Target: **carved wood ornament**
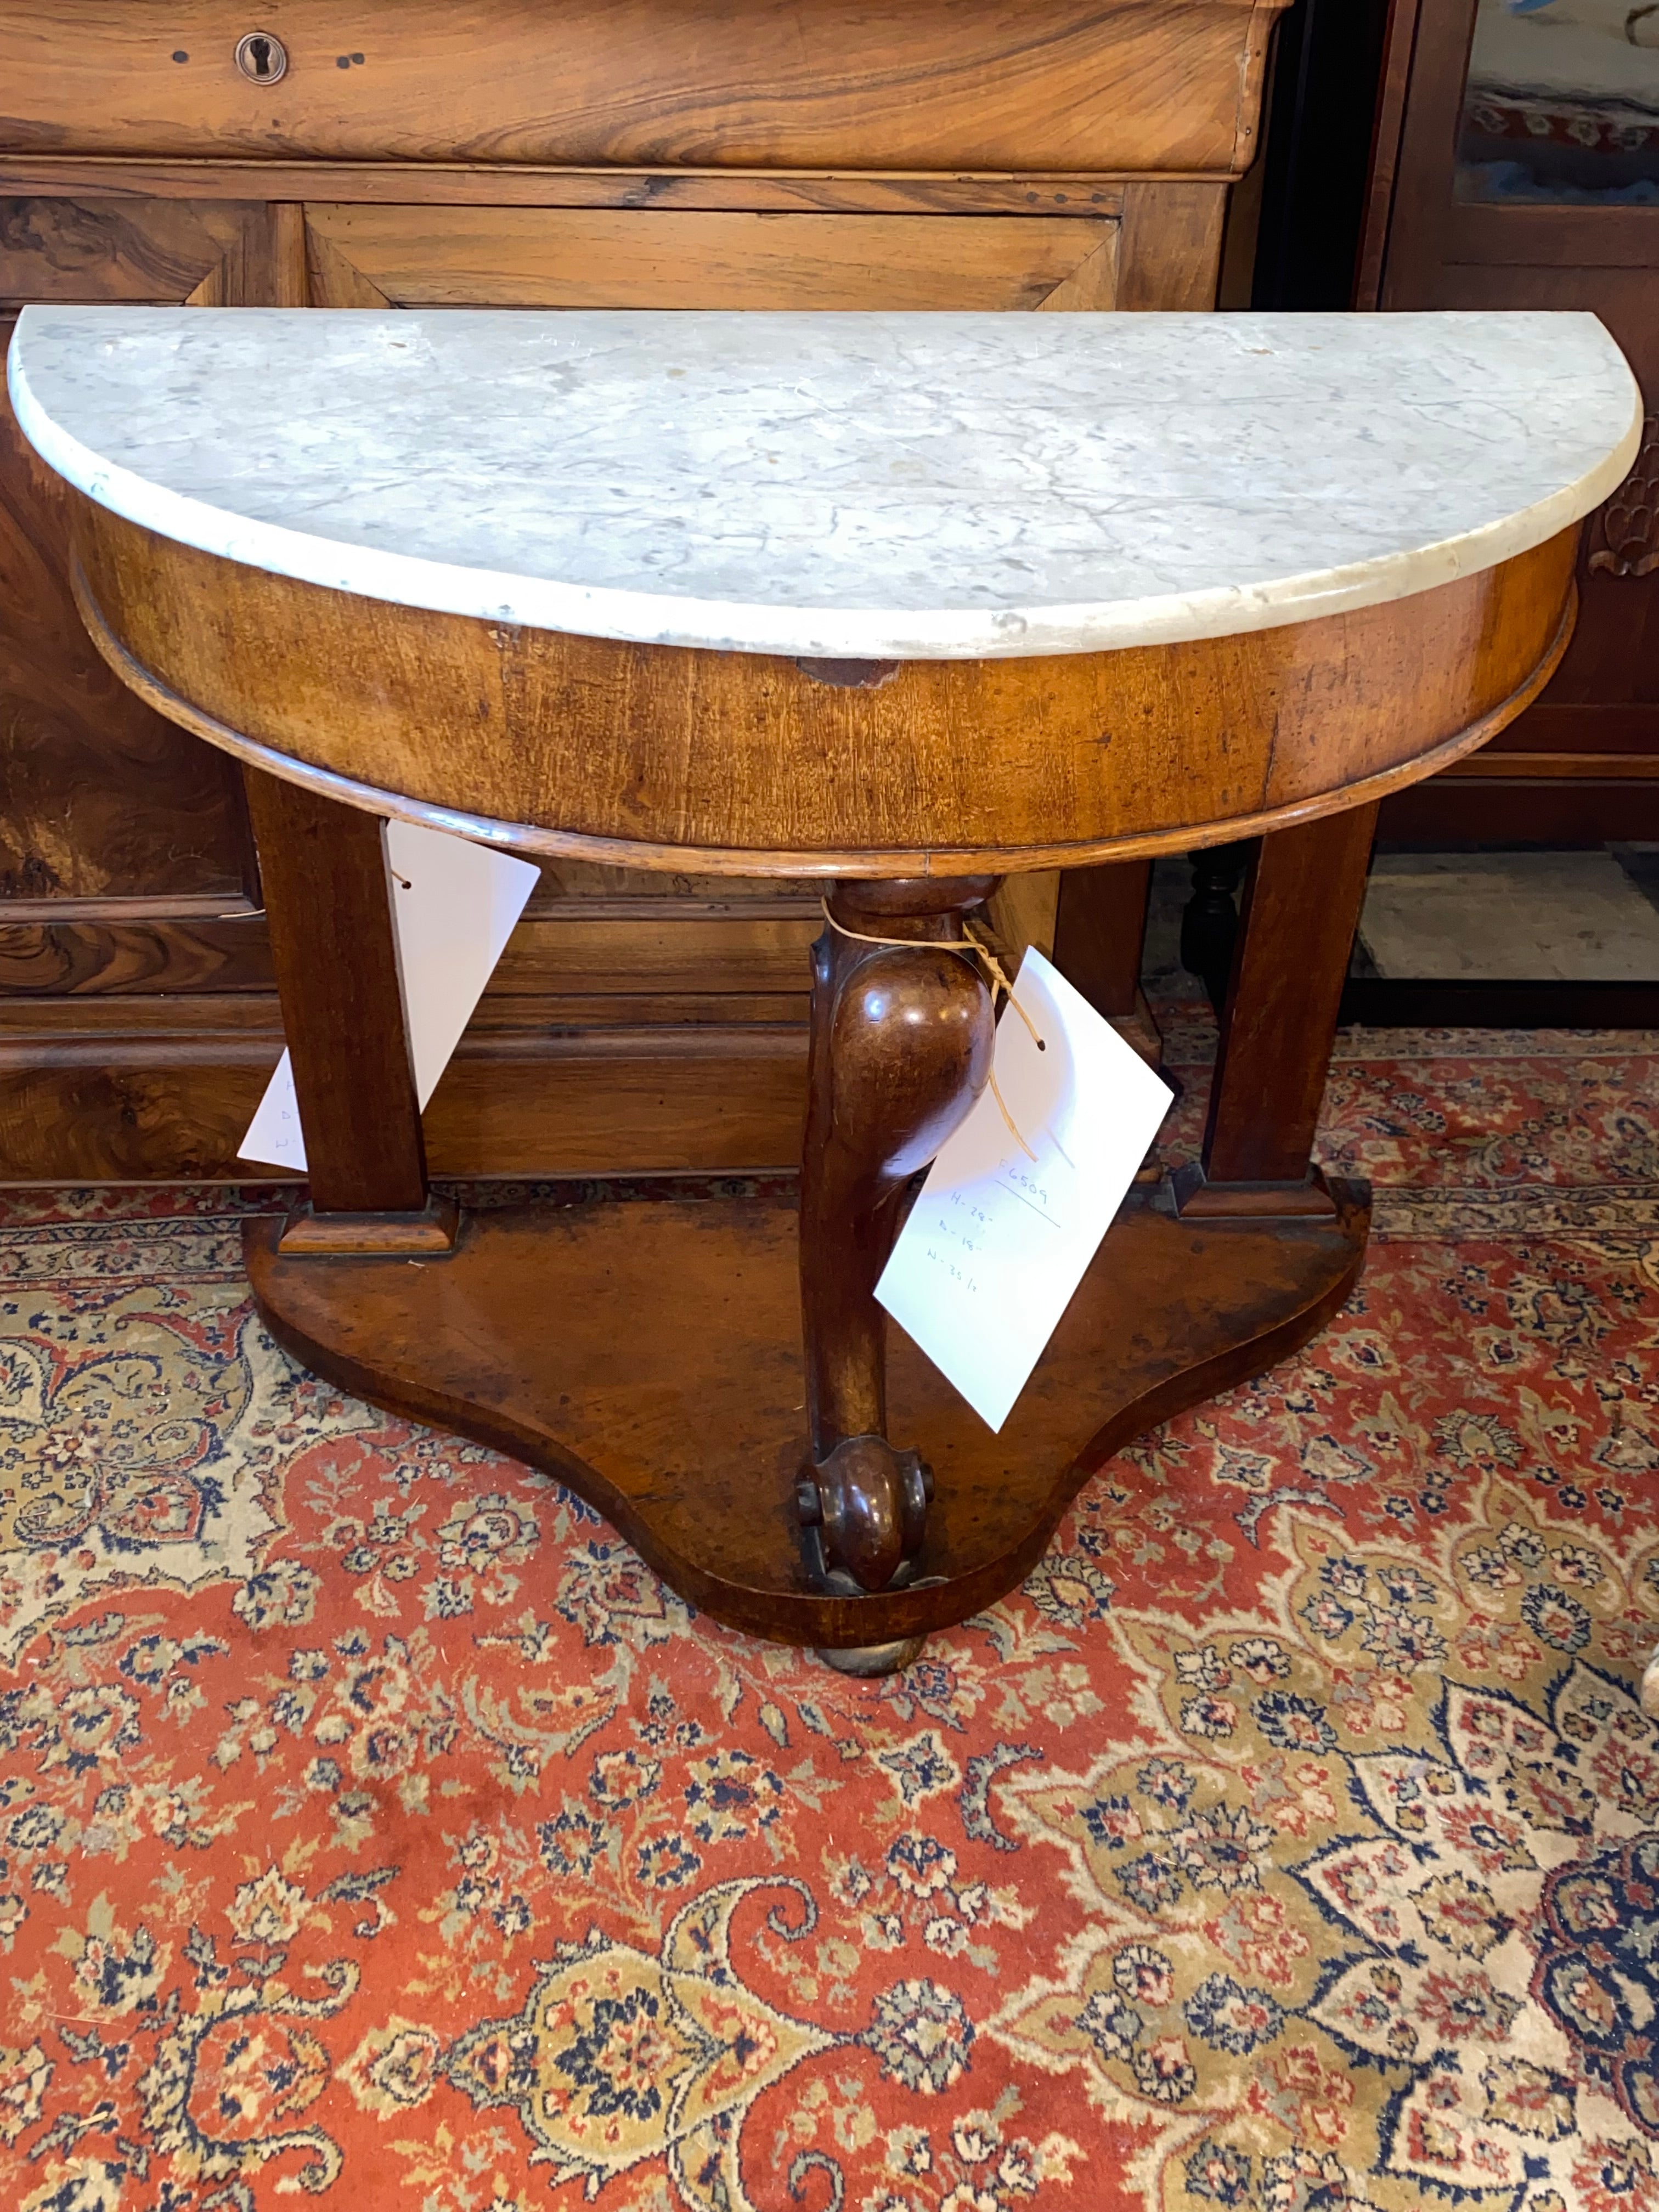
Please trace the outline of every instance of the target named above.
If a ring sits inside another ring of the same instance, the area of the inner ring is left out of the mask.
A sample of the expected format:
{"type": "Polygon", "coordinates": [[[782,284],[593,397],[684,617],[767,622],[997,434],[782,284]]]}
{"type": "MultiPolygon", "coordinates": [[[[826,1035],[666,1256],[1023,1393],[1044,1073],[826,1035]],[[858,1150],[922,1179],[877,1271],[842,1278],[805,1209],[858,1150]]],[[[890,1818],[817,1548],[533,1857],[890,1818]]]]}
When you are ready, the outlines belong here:
{"type": "Polygon", "coordinates": [[[1659,415],[1649,414],[1644,419],[1642,445],[1630,476],[1601,512],[1601,528],[1606,543],[1590,554],[1589,572],[1622,578],[1644,578],[1659,570],[1659,415]]]}

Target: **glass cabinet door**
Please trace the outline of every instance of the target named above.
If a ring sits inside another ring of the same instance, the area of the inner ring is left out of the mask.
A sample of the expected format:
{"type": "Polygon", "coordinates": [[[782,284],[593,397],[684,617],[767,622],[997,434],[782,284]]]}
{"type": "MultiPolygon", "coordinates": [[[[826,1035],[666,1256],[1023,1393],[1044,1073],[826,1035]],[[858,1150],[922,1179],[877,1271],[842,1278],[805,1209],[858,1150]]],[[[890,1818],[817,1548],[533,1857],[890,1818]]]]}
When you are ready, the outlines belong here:
{"type": "Polygon", "coordinates": [[[1455,195],[1464,202],[1659,205],[1659,0],[1479,0],[1459,125],[1455,195]]]}

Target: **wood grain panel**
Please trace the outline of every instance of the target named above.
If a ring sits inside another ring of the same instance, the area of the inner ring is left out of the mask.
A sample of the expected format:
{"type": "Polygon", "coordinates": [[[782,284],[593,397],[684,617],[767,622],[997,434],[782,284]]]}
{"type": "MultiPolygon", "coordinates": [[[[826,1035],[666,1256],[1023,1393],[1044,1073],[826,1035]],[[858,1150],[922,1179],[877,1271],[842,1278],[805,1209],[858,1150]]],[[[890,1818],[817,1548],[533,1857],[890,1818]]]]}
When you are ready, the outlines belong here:
{"type": "MultiPolygon", "coordinates": [[[[331,236],[324,210],[307,206],[304,211],[308,289],[311,303],[318,307],[381,310],[392,308],[397,303],[363,272],[331,236]]],[[[434,222],[447,221],[447,212],[434,213],[434,222]]]]}
{"type": "MultiPolygon", "coordinates": [[[[805,1024],[731,1026],[684,1022],[677,1010],[671,1026],[584,1028],[580,1034],[476,1030],[465,1040],[423,1117],[428,1157],[434,1176],[512,1176],[791,1168],[798,1158],[805,1098],[805,1024]]],[[[236,1149],[283,1044],[274,995],[0,1002],[0,1182],[270,1179],[270,1171],[237,1158],[236,1149]]]]}
{"type": "Polygon", "coordinates": [[[216,900],[193,902],[201,911],[182,913],[152,897],[105,902],[41,899],[0,902],[0,993],[40,997],[191,992],[270,991],[274,984],[264,919],[250,909],[219,915],[216,900]]]}
{"type": "Polygon", "coordinates": [[[636,865],[740,874],[996,872],[1139,854],[1256,830],[1377,795],[1483,742],[1517,714],[1556,665],[1571,623],[1576,528],[1500,567],[1401,601],[1237,636],[1044,660],[911,661],[871,690],[825,684],[793,660],[581,638],[394,606],[231,564],[157,538],[81,499],[76,531],[87,574],[82,614],[125,678],[200,733],[262,766],[382,811],[510,823],[526,847],[636,865]]]}
{"type": "Polygon", "coordinates": [[[216,264],[188,295],[186,305],[220,307],[303,307],[310,304],[303,212],[298,203],[271,203],[252,210],[216,264]]]}
{"type": "Polygon", "coordinates": [[[816,903],[804,915],[750,918],[699,915],[692,901],[659,901],[654,919],[590,917],[582,902],[567,902],[563,911],[526,916],[512,936],[490,986],[495,996],[555,992],[611,994],[684,992],[738,994],[801,991],[810,987],[809,947],[823,926],[816,903]]]}
{"type": "Polygon", "coordinates": [[[1059,871],[1041,871],[1006,877],[987,902],[984,917],[993,935],[1011,957],[1009,972],[1012,975],[1028,947],[1034,945],[1048,957],[1054,952],[1061,876],[1059,871]]]}
{"type": "Polygon", "coordinates": [[[489,1036],[494,1053],[539,1052],[544,1036],[557,1032],[677,1027],[684,1024],[705,1028],[794,1027],[805,1024],[810,992],[798,989],[763,994],[673,989],[659,993],[584,991],[570,994],[487,991],[467,1031],[474,1040],[489,1036]]]}
{"type": "Polygon", "coordinates": [[[258,1176],[234,1152],[283,1047],[275,993],[240,997],[171,996],[148,999],[0,1000],[0,1182],[128,1181],[258,1176]]]}
{"type": "MultiPolygon", "coordinates": [[[[521,999],[561,994],[632,996],[683,993],[726,1000],[753,994],[804,994],[809,987],[808,949],[823,926],[817,900],[788,902],[775,911],[755,898],[732,901],[736,912],[708,912],[703,902],[671,892],[661,898],[629,901],[564,897],[529,912],[515,928],[490,982],[491,998],[521,999]]],[[[244,992],[275,988],[264,917],[242,902],[210,899],[165,902],[149,897],[102,901],[44,898],[0,901],[0,992],[53,997],[174,991],[244,992]]]]}
{"type": "Polygon", "coordinates": [[[1580,531],[1573,527],[1521,559],[1485,573],[1478,592],[1451,590],[1423,594],[1403,604],[1421,617],[1401,626],[1401,659],[1392,670],[1311,668],[1296,713],[1280,714],[1267,787],[1269,800],[1305,789],[1328,757],[1328,740],[1319,726],[1324,714],[1342,714],[1349,738],[1345,750],[1355,781],[1376,773],[1400,757],[1403,732],[1389,720],[1410,714],[1409,703],[1428,667],[1438,659],[1471,672],[1494,666],[1494,654],[1510,678],[1519,680],[1514,654],[1522,639],[1537,640],[1542,609],[1565,609],[1569,618],[1550,660],[1553,670],[1570,645],[1571,623],[1576,603],[1575,573],[1580,531]]]}
{"type": "Polygon", "coordinates": [[[1051,955],[1066,976],[1099,1012],[1110,1016],[1130,1017],[1140,999],[1139,988],[1152,863],[1140,860],[1103,869],[1073,870],[1060,878],[1051,955]]]}
{"type": "MultiPolygon", "coordinates": [[[[1092,241],[1088,250],[1058,284],[1029,304],[1042,311],[1109,311],[1117,305],[1120,223],[1115,222],[1096,224],[1074,224],[1073,233],[1086,233],[1092,241]]],[[[941,238],[941,245],[953,242],[941,238]]]]}
{"type": "Polygon", "coordinates": [[[311,200],[330,202],[817,212],[1116,215],[1121,210],[1121,185],[1096,173],[999,174],[607,167],[598,170],[510,163],[155,160],[102,155],[8,154],[0,147],[0,194],[132,199],[155,198],[199,199],[210,193],[246,201],[311,200]]]}
{"type": "Polygon", "coordinates": [[[151,155],[296,156],[417,161],[472,159],[548,163],[1018,170],[1237,170],[1248,164],[1272,8],[1257,0],[566,0],[551,19],[544,0],[402,0],[395,9],[343,9],[339,0],[264,0],[257,20],[286,43],[289,70],[276,86],[252,85],[234,70],[234,46],[253,19],[243,0],[4,0],[0,9],[1,138],[9,149],[151,155]]]}
{"type": "Polygon", "coordinates": [[[319,304],[738,309],[1006,309],[1109,307],[1115,300],[1117,222],[1111,218],[863,216],[410,207],[307,204],[314,285],[319,304]]]}
{"type": "Polygon", "coordinates": [[[616,917],[647,919],[664,898],[712,902],[722,911],[730,911],[733,902],[758,903],[775,914],[817,912],[821,887],[805,881],[793,887],[776,878],[755,880],[700,875],[694,872],[647,873],[561,855],[539,855],[541,876],[532,893],[526,911],[532,916],[570,899],[605,899],[616,917]]]}
{"type": "Polygon", "coordinates": [[[243,252],[247,230],[265,225],[264,210],[228,202],[21,197],[0,199],[0,302],[9,308],[29,302],[175,302],[182,300],[216,270],[227,253],[243,252]]]}
{"type": "Polygon", "coordinates": [[[176,897],[217,892],[229,907],[244,887],[246,843],[236,781],[222,757],[149,708],[109,674],[86,636],[67,585],[68,489],[25,442],[0,388],[0,898],[148,896],[163,907],[176,897]]]}
{"type": "Polygon", "coordinates": [[[799,1161],[805,1100],[806,1028],[790,1028],[618,1030],[546,1039],[544,1048],[493,1052],[486,1037],[467,1038],[427,1107],[426,1123],[428,1164],[434,1175],[605,1172],[622,1161],[641,1170],[793,1169],[799,1161]]]}
{"type": "Polygon", "coordinates": [[[1514,266],[1522,270],[1624,269],[1651,272],[1659,258],[1652,201],[1600,205],[1553,205],[1516,203],[1503,206],[1453,202],[1437,240],[1445,263],[1451,266],[1514,266]],[[1605,218],[1614,212],[1621,219],[1610,224],[1605,218]]]}
{"type": "Polygon", "coordinates": [[[1226,188],[1212,184],[1146,179],[1126,185],[1119,253],[1119,281],[1115,306],[1123,310],[1208,311],[1215,307],[1227,201],[1226,188]]]}

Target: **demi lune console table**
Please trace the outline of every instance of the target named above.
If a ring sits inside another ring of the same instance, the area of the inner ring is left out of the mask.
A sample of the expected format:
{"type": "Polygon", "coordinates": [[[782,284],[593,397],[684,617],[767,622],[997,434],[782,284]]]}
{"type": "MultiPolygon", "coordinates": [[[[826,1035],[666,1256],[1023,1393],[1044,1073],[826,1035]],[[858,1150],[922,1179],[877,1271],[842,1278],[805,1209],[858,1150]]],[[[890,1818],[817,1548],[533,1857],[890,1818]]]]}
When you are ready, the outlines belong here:
{"type": "Polygon", "coordinates": [[[1138,1431],[1294,1350],[1341,1304],[1364,1256],[1369,1194],[1310,1167],[1311,1137],[1377,799],[1484,743],[1536,695],[1571,633],[1577,527],[1634,457],[1640,407],[1625,362],[1592,317],[364,313],[29,308],[11,352],[12,396],[25,434],[75,489],[78,601],[105,659],[149,702],[243,763],[310,1170],[307,1203],[248,1226],[246,1261],[261,1315],[292,1354],[343,1387],[548,1468],[599,1506],[685,1598],[736,1626],[875,1671],[1017,1584],[1085,1478],[1138,1431]],[[459,1209],[428,1190],[388,903],[386,817],[512,847],[658,870],[826,879],[830,924],[814,951],[811,1059],[799,1212],[741,1199],[459,1209]],[[1006,872],[1106,862],[1260,834],[1202,1161],[1123,1210],[1006,1426],[994,1436],[880,1312],[872,1295],[910,1184],[987,1082],[994,1016],[963,922],[1006,872]],[[1300,958],[1268,957],[1301,914],[1300,958]]]}

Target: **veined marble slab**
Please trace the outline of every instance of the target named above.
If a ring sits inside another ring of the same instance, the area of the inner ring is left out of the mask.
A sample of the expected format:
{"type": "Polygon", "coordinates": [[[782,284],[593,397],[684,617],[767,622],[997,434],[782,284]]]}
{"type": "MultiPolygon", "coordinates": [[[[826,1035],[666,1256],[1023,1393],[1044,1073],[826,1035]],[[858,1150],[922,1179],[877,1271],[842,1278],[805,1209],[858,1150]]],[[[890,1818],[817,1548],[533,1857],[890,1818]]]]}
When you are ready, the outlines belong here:
{"type": "Polygon", "coordinates": [[[23,430],[50,465],[95,501],[167,536],[246,564],[370,597],[511,623],[649,642],[823,657],[975,658],[1077,652],[1258,629],[1407,596],[1522,553],[1590,511],[1621,480],[1638,449],[1641,400],[1626,362],[1595,317],[1559,313],[1329,315],[556,313],[221,310],[30,307],[11,346],[10,392],[23,430]]]}

